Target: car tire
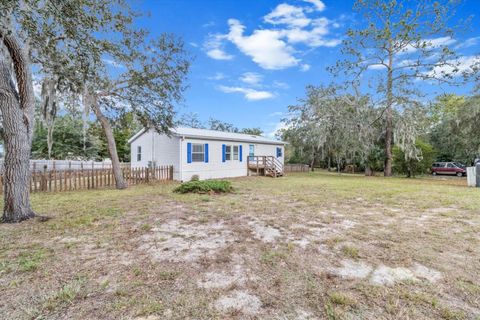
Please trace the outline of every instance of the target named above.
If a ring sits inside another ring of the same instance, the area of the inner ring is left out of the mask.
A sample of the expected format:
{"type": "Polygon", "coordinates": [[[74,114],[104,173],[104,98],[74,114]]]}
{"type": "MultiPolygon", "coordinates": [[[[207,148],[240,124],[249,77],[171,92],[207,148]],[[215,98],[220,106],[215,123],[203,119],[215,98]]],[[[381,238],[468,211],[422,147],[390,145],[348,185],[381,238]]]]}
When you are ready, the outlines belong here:
{"type": "Polygon", "coordinates": [[[463,177],[463,173],[462,172],[458,172],[455,174],[459,177],[463,177]]]}
{"type": "Polygon", "coordinates": [[[438,174],[434,171],[433,173],[432,171],[432,175],[435,176],[438,174]]]}

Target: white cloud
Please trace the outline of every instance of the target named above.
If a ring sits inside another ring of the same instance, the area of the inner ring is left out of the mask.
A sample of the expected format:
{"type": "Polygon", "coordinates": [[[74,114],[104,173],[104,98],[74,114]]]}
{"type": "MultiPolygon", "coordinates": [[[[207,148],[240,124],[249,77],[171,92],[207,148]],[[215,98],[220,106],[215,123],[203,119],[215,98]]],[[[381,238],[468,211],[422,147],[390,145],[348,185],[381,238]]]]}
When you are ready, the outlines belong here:
{"type": "Polygon", "coordinates": [[[274,97],[274,94],[270,92],[266,91],[262,91],[249,88],[239,87],[219,86],[218,89],[223,92],[226,93],[242,93],[247,100],[251,101],[255,101],[267,99],[270,99],[274,97]]]}
{"type": "Polygon", "coordinates": [[[245,72],[240,78],[241,81],[248,84],[253,85],[257,85],[262,81],[263,77],[262,75],[254,72],[245,72]]]}
{"type": "Polygon", "coordinates": [[[274,81],[273,83],[273,87],[279,88],[282,89],[287,89],[291,87],[287,84],[287,83],[279,81],[274,81]]]}
{"type": "Polygon", "coordinates": [[[470,47],[478,45],[480,41],[480,37],[473,37],[467,39],[456,46],[455,49],[461,49],[470,47]]]}
{"type": "Polygon", "coordinates": [[[223,73],[219,72],[218,71],[215,75],[207,77],[208,80],[222,80],[226,78],[226,77],[223,73]]]}
{"type": "Polygon", "coordinates": [[[285,68],[297,65],[300,61],[293,56],[294,49],[281,40],[281,34],[279,31],[266,29],[260,30],[256,30],[249,36],[243,35],[245,28],[237,19],[229,19],[230,31],[227,37],[233,43],[245,54],[251,57],[253,61],[265,69],[276,70],[285,68]]]}
{"type": "Polygon", "coordinates": [[[459,77],[465,74],[472,74],[480,69],[480,56],[465,56],[454,60],[450,60],[444,65],[433,68],[433,70],[429,71],[426,75],[437,78],[444,78],[450,76],[455,77],[459,77]]]}
{"type": "Polygon", "coordinates": [[[300,71],[305,72],[309,70],[310,70],[311,66],[308,64],[303,64],[302,66],[301,64],[300,71]]]}
{"type": "Polygon", "coordinates": [[[249,57],[262,68],[270,70],[278,70],[300,65],[302,60],[296,57],[300,54],[300,49],[293,47],[298,44],[303,44],[312,48],[323,46],[332,47],[339,45],[342,40],[333,38],[326,38],[331,27],[335,28],[336,23],[324,17],[310,17],[313,11],[319,12],[325,9],[324,3],[319,0],[303,0],[313,5],[315,9],[310,6],[296,6],[284,3],[277,5],[271,12],[264,16],[264,22],[273,25],[273,28],[254,29],[251,34],[246,34],[244,25],[237,19],[228,19],[229,31],[227,35],[217,35],[206,42],[207,54],[216,59],[229,59],[233,57],[223,52],[222,43],[226,40],[232,42],[241,52],[249,57]]]}
{"type": "Polygon", "coordinates": [[[278,5],[275,9],[264,17],[264,21],[274,25],[283,24],[287,25],[291,27],[305,27],[310,24],[311,20],[305,16],[303,8],[294,6],[284,3],[278,5]]]}
{"type": "Polygon", "coordinates": [[[208,56],[216,60],[229,60],[233,59],[233,56],[225,52],[223,48],[224,44],[222,43],[226,36],[224,35],[218,34],[214,34],[216,35],[210,35],[207,40],[204,44],[204,49],[205,49],[208,56]]]}
{"type": "Polygon", "coordinates": [[[320,0],[303,0],[306,2],[313,4],[315,6],[316,10],[320,12],[325,10],[326,7],[324,3],[320,0]]]}
{"type": "Polygon", "coordinates": [[[457,40],[447,36],[448,37],[442,37],[431,39],[424,40],[427,44],[428,45],[435,47],[439,47],[452,44],[456,42],[457,40]]]}
{"type": "Polygon", "coordinates": [[[407,45],[400,53],[399,51],[399,55],[405,54],[409,54],[417,52],[420,49],[417,47],[425,45],[425,47],[430,48],[436,49],[453,44],[457,42],[458,41],[448,36],[445,37],[442,37],[422,40],[419,44],[411,45],[413,44],[407,45]]]}
{"type": "Polygon", "coordinates": [[[387,68],[382,64],[375,64],[368,66],[368,69],[375,70],[381,70],[385,68],[387,68]]]}

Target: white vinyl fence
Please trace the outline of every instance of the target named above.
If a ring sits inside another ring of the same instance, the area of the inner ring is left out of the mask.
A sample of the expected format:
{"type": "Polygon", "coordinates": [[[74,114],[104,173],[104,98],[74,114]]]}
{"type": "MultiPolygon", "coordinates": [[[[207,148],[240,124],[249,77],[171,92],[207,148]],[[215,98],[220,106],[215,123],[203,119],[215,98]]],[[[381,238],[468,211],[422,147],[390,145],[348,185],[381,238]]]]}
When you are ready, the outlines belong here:
{"type": "MultiPolygon", "coordinates": [[[[112,167],[110,160],[100,161],[93,161],[71,160],[30,160],[30,168],[32,172],[44,171],[45,169],[49,171],[52,170],[60,171],[73,170],[98,169],[108,169],[112,167]]],[[[130,163],[121,163],[121,168],[130,167],[130,163]]],[[[3,159],[0,159],[0,172],[3,172],[3,159]]]]}

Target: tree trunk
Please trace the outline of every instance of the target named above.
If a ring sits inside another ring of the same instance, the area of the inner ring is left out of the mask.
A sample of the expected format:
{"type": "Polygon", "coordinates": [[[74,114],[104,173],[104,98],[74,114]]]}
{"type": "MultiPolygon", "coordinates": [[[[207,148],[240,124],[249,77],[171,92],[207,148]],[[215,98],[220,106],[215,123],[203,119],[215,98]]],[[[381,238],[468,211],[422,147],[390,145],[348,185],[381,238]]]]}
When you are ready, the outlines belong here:
{"type": "Polygon", "coordinates": [[[7,49],[9,57],[13,63],[16,86],[12,80],[12,71],[9,67],[10,60],[4,59],[0,60],[0,111],[2,115],[3,135],[5,146],[5,155],[3,172],[4,178],[4,206],[2,222],[19,222],[34,217],[34,213],[30,205],[30,156],[33,133],[35,103],[29,57],[26,49],[21,47],[16,36],[4,34],[0,29],[0,38],[7,49]]]}
{"type": "Polygon", "coordinates": [[[389,60],[387,74],[387,86],[386,113],[386,120],[385,143],[385,153],[386,157],[385,159],[384,176],[388,177],[392,176],[392,149],[393,127],[393,65],[393,61],[392,44],[390,39],[389,50],[389,60]]]}
{"type": "Polygon", "coordinates": [[[373,176],[374,174],[373,170],[372,169],[369,165],[366,165],[365,170],[365,176],[373,176]]]}
{"type": "Polygon", "coordinates": [[[310,167],[312,172],[314,171],[315,157],[315,152],[313,152],[312,157],[312,159],[310,163],[310,167]]]}
{"type": "Polygon", "coordinates": [[[100,122],[105,134],[107,140],[109,153],[112,163],[112,168],[115,179],[116,187],[118,189],[125,189],[127,186],[124,180],[123,175],[121,169],[117,151],[116,144],[111,126],[108,119],[104,116],[100,108],[96,99],[94,98],[92,102],[92,107],[95,114],[97,118],[100,122]]]}
{"type": "Polygon", "coordinates": [[[50,159],[52,159],[51,153],[52,155],[53,141],[53,137],[54,125],[53,123],[47,125],[47,143],[48,155],[48,159],[52,160],[50,159]]]}

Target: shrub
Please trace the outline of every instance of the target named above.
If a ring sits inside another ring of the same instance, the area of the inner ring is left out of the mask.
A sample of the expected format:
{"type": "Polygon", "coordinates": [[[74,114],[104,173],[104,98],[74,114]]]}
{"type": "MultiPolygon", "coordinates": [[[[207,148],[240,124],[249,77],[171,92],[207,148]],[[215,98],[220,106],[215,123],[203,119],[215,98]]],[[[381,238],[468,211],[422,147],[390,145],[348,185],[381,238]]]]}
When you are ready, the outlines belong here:
{"type": "Polygon", "coordinates": [[[174,192],[179,193],[198,193],[202,194],[207,193],[227,193],[232,191],[233,189],[229,181],[221,180],[205,180],[203,181],[192,181],[183,183],[179,186],[174,189],[174,192]]]}
{"type": "Polygon", "coordinates": [[[191,181],[199,181],[200,180],[199,175],[192,175],[192,176],[190,180],[191,181]]]}
{"type": "Polygon", "coordinates": [[[420,160],[415,159],[405,160],[405,155],[403,151],[398,147],[394,145],[393,152],[393,169],[395,173],[400,174],[404,174],[408,177],[413,177],[417,175],[429,173],[431,166],[434,161],[435,155],[435,151],[433,147],[429,144],[419,139],[414,146],[421,151],[421,156],[420,160]]]}

